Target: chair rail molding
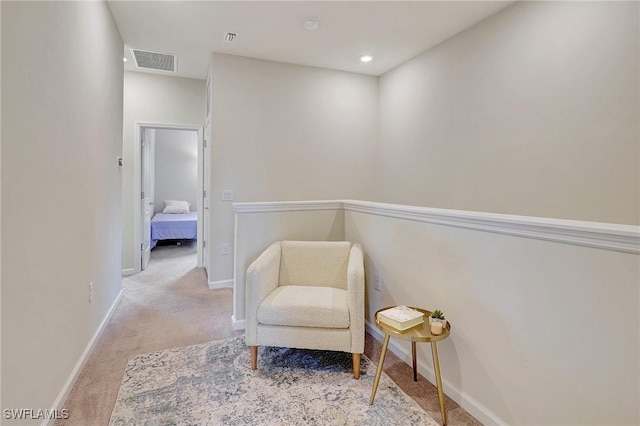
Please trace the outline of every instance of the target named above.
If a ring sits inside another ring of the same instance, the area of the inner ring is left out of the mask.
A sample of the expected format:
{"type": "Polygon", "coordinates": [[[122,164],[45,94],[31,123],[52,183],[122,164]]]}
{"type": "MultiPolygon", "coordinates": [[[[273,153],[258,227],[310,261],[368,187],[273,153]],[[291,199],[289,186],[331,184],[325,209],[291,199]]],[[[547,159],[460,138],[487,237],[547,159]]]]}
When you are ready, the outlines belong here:
{"type": "Polygon", "coordinates": [[[314,200],[310,201],[285,201],[263,202],[243,202],[233,203],[233,211],[236,213],[264,213],[277,212],[300,211],[338,210],[343,208],[344,202],[340,200],[314,200]]]}
{"type": "Polygon", "coordinates": [[[314,200],[310,201],[247,202],[233,203],[233,209],[236,214],[326,210],[342,210],[454,227],[537,239],[629,253],[640,254],[640,226],[536,217],[445,209],[355,200],[314,200]]]}

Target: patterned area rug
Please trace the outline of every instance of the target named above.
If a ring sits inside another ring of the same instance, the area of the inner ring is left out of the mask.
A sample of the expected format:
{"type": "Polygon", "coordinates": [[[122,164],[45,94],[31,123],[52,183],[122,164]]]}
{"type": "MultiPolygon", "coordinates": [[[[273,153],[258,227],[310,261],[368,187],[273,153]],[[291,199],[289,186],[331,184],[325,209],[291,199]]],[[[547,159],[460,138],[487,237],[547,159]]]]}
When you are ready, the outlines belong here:
{"type": "Polygon", "coordinates": [[[383,373],[373,407],[368,404],[376,368],[366,357],[362,359],[360,380],[353,380],[350,353],[260,347],[257,370],[250,370],[250,356],[243,335],[233,339],[138,355],[130,357],[111,417],[110,425],[382,425],[425,425],[434,426],[438,424],[383,373]]]}

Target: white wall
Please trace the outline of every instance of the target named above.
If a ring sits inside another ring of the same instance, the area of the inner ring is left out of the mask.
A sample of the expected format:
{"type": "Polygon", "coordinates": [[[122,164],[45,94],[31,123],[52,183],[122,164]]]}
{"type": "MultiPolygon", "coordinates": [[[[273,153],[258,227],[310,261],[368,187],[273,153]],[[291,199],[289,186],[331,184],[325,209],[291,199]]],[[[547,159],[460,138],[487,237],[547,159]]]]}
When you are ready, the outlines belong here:
{"type": "Polygon", "coordinates": [[[122,143],[123,43],[105,2],[2,2],[2,123],[2,255],[2,408],[51,408],[81,355],[120,291],[121,180],[116,158],[121,155],[122,143]],[[94,281],[94,300],[88,303],[88,283],[94,281]]]}
{"type": "MultiPolygon", "coordinates": [[[[384,289],[380,294],[367,284],[369,306],[367,318],[371,321],[376,310],[388,305],[405,304],[443,310],[452,323],[451,337],[439,344],[442,375],[447,384],[446,392],[486,424],[495,420],[514,425],[564,425],[568,424],[615,425],[638,424],[639,333],[638,296],[638,255],[424,223],[346,211],[345,216],[346,240],[362,243],[366,251],[367,271],[380,273],[384,289]],[[482,418],[482,409],[490,411],[492,417],[482,418]],[[599,312],[607,312],[604,320],[599,312]]],[[[428,345],[422,345],[418,355],[423,365],[432,370],[428,345]]]]}
{"type": "Polygon", "coordinates": [[[198,177],[197,170],[198,160],[197,131],[158,129],[155,133],[155,161],[154,174],[155,178],[154,203],[154,212],[161,212],[164,208],[164,200],[183,200],[189,202],[191,211],[196,211],[198,206],[198,177]]]}
{"type": "Polygon", "coordinates": [[[125,72],[123,150],[124,161],[122,187],[122,215],[123,219],[122,236],[122,267],[124,271],[133,272],[136,264],[135,253],[137,242],[134,236],[134,221],[138,220],[139,194],[139,185],[135,184],[134,175],[139,173],[139,154],[133,149],[137,123],[144,123],[191,126],[199,127],[205,123],[205,80],[171,77],[133,72],[125,72]]]}
{"type": "Polygon", "coordinates": [[[637,2],[519,2],[380,77],[380,109],[379,192],[376,196],[380,201],[436,207],[631,224],[640,224],[640,169],[638,112],[640,108],[639,73],[639,6],[637,2]]]}
{"type": "MultiPolygon", "coordinates": [[[[2,107],[1,109],[2,102],[0,101],[0,225],[2,222],[1,218],[2,214],[1,201],[2,200],[1,193],[1,151],[2,129],[1,125],[2,121],[2,107]]],[[[1,295],[2,283],[2,258],[1,253],[2,245],[0,242],[0,330],[2,326],[2,299],[1,295]]],[[[2,14],[1,13],[2,9],[0,6],[0,45],[1,47],[2,39],[1,24],[2,20],[1,18],[2,14]]],[[[0,338],[0,367],[2,364],[2,343],[0,338]]],[[[2,400],[2,395],[1,386],[0,387],[0,404],[2,400]]],[[[0,62],[0,82],[2,77],[1,70],[1,59],[0,62]]],[[[2,237],[1,226],[0,227],[0,241],[2,241],[2,237]]],[[[0,83],[0,100],[1,100],[2,89],[0,83]]],[[[1,374],[1,367],[0,369],[0,376],[1,374]]]]}
{"type": "Polygon", "coordinates": [[[233,277],[232,257],[220,255],[220,245],[226,243],[233,244],[233,212],[230,203],[221,201],[223,189],[233,189],[235,201],[298,200],[333,198],[369,198],[375,189],[372,185],[374,153],[377,137],[376,121],[377,79],[373,77],[287,64],[214,54],[212,60],[212,107],[211,230],[209,240],[211,244],[210,281],[226,280],[233,277]]]}

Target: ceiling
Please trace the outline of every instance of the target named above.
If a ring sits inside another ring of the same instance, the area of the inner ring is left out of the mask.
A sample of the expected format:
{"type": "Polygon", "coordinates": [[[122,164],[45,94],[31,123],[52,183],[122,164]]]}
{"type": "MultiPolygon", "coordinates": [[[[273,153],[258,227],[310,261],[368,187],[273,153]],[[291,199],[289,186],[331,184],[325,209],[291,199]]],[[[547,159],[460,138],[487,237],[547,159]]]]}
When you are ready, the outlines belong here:
{"type": "Polygon", "coordinates": [[[171,75],[193,78],[206,79],[211,52],[374,75],[380,75],[424,51],[510,5],[513,1],[240,1],[112,1],[107,2],[126,46],[126,70],[137,70],[129,49],[134,48],[177,55],[177,73],[171,75]],[[303,23],[309,17],[317,18],[320,26],[314,31],[305,30],[303,23]],[[238,33],[235,43],[227,43],[223,39],[226,32],[238,33]],[[374,59],[368,63],[359,62],[359,57],[365,54],[373,55],[374,59]]]}

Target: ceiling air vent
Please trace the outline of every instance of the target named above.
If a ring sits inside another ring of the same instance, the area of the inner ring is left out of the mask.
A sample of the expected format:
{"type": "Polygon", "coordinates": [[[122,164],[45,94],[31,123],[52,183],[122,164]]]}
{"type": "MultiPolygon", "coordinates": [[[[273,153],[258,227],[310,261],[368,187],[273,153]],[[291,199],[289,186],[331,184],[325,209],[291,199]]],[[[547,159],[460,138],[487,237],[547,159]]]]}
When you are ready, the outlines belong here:
{"type": "Polygon", "coordinates": [[[176,72],[176,59],[175,55],[134,49],[131,49],[136,62],[137,67],[142,68],[172,72],[176,72]]]}
{"type": "Polygon", "coordinates": [[[237,37],[237,33],[231,32],[226,32],[224,37],[224,41],[230,43],[235,43],[237,37]]]}

